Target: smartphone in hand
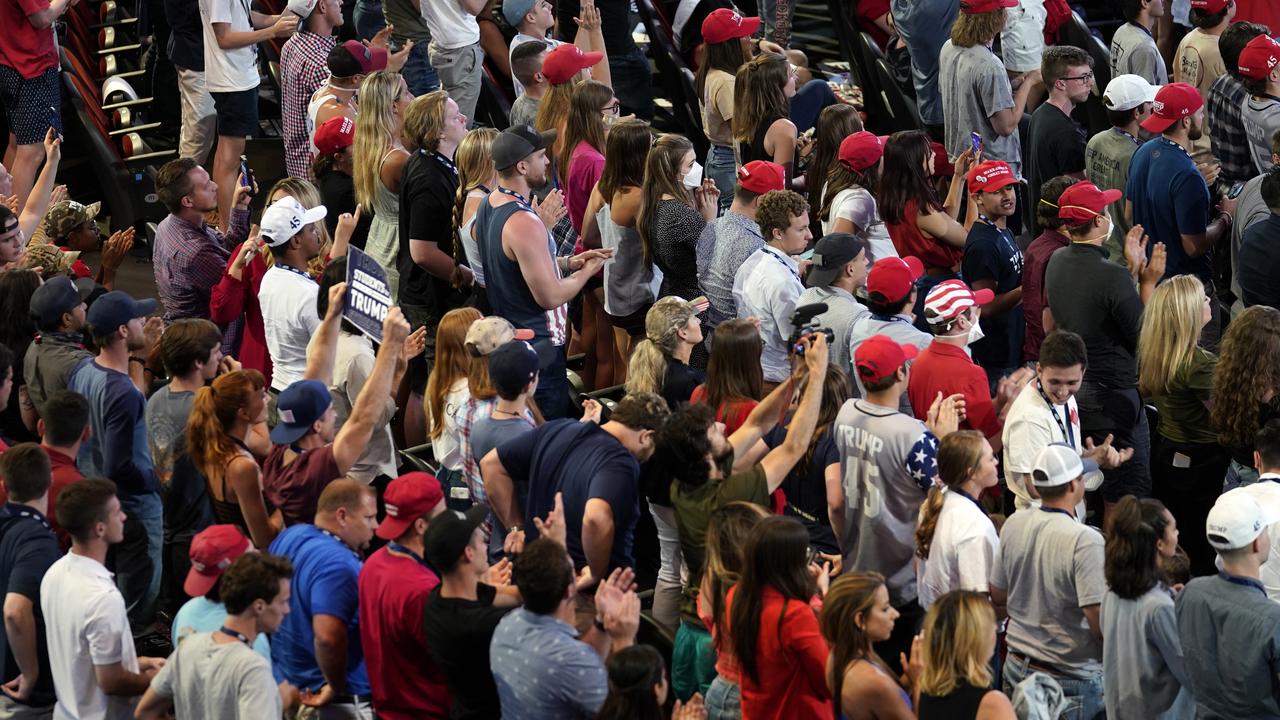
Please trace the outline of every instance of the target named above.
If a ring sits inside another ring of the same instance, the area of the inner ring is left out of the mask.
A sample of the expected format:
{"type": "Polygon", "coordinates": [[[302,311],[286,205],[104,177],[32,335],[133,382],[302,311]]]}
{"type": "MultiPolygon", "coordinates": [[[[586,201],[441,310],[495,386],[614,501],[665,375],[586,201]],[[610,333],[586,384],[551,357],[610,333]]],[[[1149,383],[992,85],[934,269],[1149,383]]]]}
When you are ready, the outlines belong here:
{"type": "Polygon", "coordinates": [[[983,143],[982,142],[982,136],[976,132],[970,132],[971,147],[975,157],[981,152],[983,143]]]}

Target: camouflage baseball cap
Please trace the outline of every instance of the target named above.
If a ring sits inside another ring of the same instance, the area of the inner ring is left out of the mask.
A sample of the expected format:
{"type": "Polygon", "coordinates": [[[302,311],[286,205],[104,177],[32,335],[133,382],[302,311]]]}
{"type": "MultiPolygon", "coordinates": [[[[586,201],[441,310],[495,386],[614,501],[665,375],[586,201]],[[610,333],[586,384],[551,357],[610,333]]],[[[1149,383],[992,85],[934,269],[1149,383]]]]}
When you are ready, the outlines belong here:
{"type": "Polygon", "coordinates": [[[44,225],[48,237],[53,243],[66,238],[69,233],[81,225],[94,219],[100,210],[100,202],[87,205],[71,200],[66,200],[58,203],[51,207],[45,216],[44,225]]]}
{"type": "Polygon", "coordinates": [[[80,255],[79,251],[64,251],[52,244],[28,245],[24,262],[24,266],[30,269],[41,268],[43,278],[47,280],[61,274],[67,274],[80,255]]]}

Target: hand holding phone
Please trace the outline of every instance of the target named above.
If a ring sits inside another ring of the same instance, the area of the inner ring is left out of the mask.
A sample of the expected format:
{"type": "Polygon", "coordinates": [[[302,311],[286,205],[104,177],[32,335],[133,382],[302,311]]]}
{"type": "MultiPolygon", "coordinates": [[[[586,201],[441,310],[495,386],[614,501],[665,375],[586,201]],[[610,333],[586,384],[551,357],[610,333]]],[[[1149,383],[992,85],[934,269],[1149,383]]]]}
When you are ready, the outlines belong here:
{"type": "Polygon", "coordinates": [[[976,132],[970,132],[971,147],[975,158],[975,160],[981,151],[983,143],[982,140],[982,136],[976,132]]]}
{"type": "Polygon", "coordinates": [[[240,157],[240,185],[243,187],[253,187],[253,180],[252,173],[247,160],[247,156],[242,154],[240,157]]]}

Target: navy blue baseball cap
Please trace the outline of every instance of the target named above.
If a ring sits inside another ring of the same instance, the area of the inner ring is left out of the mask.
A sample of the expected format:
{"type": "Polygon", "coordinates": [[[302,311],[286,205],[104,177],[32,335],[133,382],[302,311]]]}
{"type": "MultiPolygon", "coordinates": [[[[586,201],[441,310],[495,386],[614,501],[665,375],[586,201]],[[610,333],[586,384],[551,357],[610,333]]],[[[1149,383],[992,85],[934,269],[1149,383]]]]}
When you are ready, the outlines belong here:
{"type": "Polygon", "coordinates": [[[290,385],[277,397],[277,409],[281,421],[270,431],[270,440],[276,444],[292,444],[312,430],[313,424],[320,419],[332,404],[332,399],[327,387],[319,380],[299,380],[290,385]]]}
{"type": "Polygon", "coordinates": [[[488,368],[491,381],[501,396],[517,396],[539,372],[540,361],[537,353],[527,341],[519,340],[512,340],[501,345],[488,355],[488,368]]]}
{"type": "Polygon", "coordinates": [[[135,318],[147,317],[158,309],[158,302],[151,298],[136,300],[123,291],[110,291],[97,298],[88,310],[87,321],[96,335],[106,335],[135,318]]]}
{"type": "Polygon", "coordinates": [[[87,288],[78,285],[65,275],[57,275],[45,281],[33,294],[30,299],[29,312],[39,327],[46,328],[59,322],[63,314],[71,311],[83,303],[92,291],[92,284],[87,288]]]}

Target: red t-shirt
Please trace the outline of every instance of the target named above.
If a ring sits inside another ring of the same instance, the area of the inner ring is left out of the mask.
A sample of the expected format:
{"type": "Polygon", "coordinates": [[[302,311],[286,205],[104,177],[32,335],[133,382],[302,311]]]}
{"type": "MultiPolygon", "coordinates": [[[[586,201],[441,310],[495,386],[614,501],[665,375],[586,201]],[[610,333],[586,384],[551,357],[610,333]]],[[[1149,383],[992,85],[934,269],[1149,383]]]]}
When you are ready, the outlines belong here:
{"type": "Polygon", "coordinates": [[[447,685],[427,646],[424,625],[424,610],[429,594],[440,583],[436,574],[416,559],[385,547],[376,552],[365,562],[359,578],[360,636],[375,708],[379,717],[388,720],[414,720],[420,718],[448,718],[451,701],[447,685]]]}
{"type": "MultiPolygon", "coordinates": [[[[759,402],[751,399],[740,399],[724,402],[715,410],[715,421],[725,423],[725,433],[726,437],[732,434],[744,424],[746,419],[759,402]]],[[[706,384],[698,386],[693,392],[689,402],[696,404],[706,404],[706,384]]]]}
{"type": "Polygon", "coordinates": [[[286,445],[273,445],[263,465],[263,478],[265,495],[272,506],[281,509],[286,526],[313,522],[319,495],[328,484],[341,476],[333,454],[332,444],[319,448],[305,451],[287,464],[283,464],[285,454],[290,448],[286,445]]]}
{"type": "Polygon", "coordinates": [[[902,223],[886,223],[886,227],[900,257],[917,256],[927,269],[955,269],[959,264],[963,255],[963,250],[946,244],[942,241],[927,235],[918,226],[920,203],[914,199],[907,202],[904,209],[902,223]]]}
{"type": "Polygon", "coordinates": [[[986,372],[972,360],[963,348],[935,340],[920,353],[911,366],[908,388],[908,397],[916,418],[926,418],[929,408],[939,392],[945,397],[958,393],[964,395],[966,419],[960,423],[960,429],[975,429],[989,438],[999,434],[1003,426],[994,411],[986,372]]]}
{"type": "Polygon", "coordinates": [[[1266,24],[1274,31],[1280,27],[1280,5],[1273,0],[1237,0],[1236,7],[1235,21],[1245,21],[1266,24]]]}
{"type": "MultiPolygon", "coordinates": [[[[788,600],[772,587],[765,587],[757,634],[756,656],[758,684],[743,670],[740,677],[742,719],[747,720],[781,720],[793,718],[829,717],[832,708],[825,670],[829,652],[827,644],[821,634],[816,613],[810,604],[796,600],[788,600]]],[[[725,614],[730,614],[736,593],[736,586],[727,594],[725,614]]],[[[729,636],[739,630],[726,623],[729,636]]]]}
{"type": "MultiPolygon", "coordinates": [[[[60,547],[65,551],[70,548],[70,537],[57,523],[55,511],[57,497],[64,488],[84,478],[76,466],[75,459],[67,456],[62,453],[42,445],[51,462],[52,476],[48,497],[46,519],[57,536],[60,547]]],[[[7,488],[0,482],[0,506],[8,502],[7,488]]],[[[0,440],[0,453],[8,447],[0,440]]]]}
{"type": "Polygon", "coordinates": [[[24,78],[32,79],[59,64],[54,41],[54,31],[52,27],[37,29],[32,25],[28,16],[50,8],[50,0],[6,0],[0,3],[0,28],[5,28],[0,34],[0,63],[14,69],[24,78]]]}

